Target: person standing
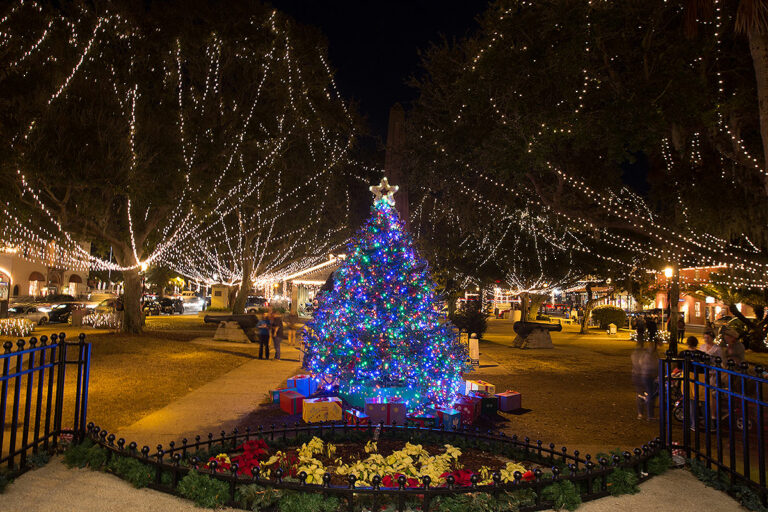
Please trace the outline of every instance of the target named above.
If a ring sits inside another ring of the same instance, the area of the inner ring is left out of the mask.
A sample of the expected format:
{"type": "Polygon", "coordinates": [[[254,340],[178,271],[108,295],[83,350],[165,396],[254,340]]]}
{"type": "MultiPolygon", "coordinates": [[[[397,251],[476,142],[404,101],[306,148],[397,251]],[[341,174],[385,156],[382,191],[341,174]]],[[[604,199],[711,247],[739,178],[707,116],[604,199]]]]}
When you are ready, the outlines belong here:
{"type": "Polygon", "coordinates": [[[726,345],[725,354],[725,360],[733,360],[738,367],[745,359],[745,346],[739,339],[739,333],[734,328],[726,326],[721,330],[721,334],[726,345]]]}
{"type": "Polygon", "coordinates": [[[259,340],[260,344],[259,349],[259,359],[269,359],[269,347],[270,329],[270,325],[266,312],[256,326],[259,332],[259,340]]]}
{"type": "Polygon", "coordinates": [[[677,339],[679,344],[682,344],[685,337],[685,332],[686,324],[684,318],[684,313],[678,313],[677,330],[677,339]]]}
{"type": "Polygon", "coordinates": [[[714,360],[717,356],[723,359],[723,355],[722,348],[714,343],[715,336],[713,331],[707,329],[703,334],[703,339],[704,343],[698,348],[702,351],[707,354],[710,358],[710,365],[713,366],[716,364],[714,360]]]}
{"type": "Polygon", "coordinates": [[[275,315],[274,312],[270,320],[270,325],[272,333],[272,338],[274,349],[274,359],[279,360],[281,359],[281,353],[280,349],[283,336],[283,324],[281,315],[275,315]]]}

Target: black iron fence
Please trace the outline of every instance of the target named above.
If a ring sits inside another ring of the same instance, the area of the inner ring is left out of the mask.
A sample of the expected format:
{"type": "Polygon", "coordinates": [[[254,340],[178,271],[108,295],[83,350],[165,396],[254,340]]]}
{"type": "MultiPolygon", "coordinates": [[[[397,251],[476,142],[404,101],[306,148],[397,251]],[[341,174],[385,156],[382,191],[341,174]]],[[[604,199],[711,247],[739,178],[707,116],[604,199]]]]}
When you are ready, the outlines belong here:
{"type": "Polygon", "coordinates": [[[86,419],[91,346],[85,342],[85,335],[81,333],[77,343],[67,343],[65,333],[38,338],[31,337],[27,343],[21,338],[15,344],[7,340],[3,345],[4,353],[0,354],[0,365],[2,369],[0,380],[0,466],[5,465],[13,472],[22,471],[27,467],[27,459],[30,454],[37,454],[40,450],[49,451],[57,446],[63,433],[72,436],[77,440],[84,438],[86,431],[86,419]],[[65,412],[71,412],[72,423],[63,424],[65,412]],[[74,393],[66,391],[74,380],[74,393]]]}
{"type": "Polygon", "coordinates": [[[763,366],[744,363],[737,365],[731,360],[723,362],[719,357],[712,359],[704,353],[684,352],[684,357],[674,357],[670,354],[660,361],[659,382],[660,410],[660,438],[663,446],[682,452],[686,457],[700,461],[709,469],[726,475],[731,485],[744,485],[750,487],[760,495],[764,504],[768,505],[768,490],[766,486],[766,458],[768,430],[768,403],[765,398],[768,391],[768,377],[763,366]]]}
{"type": "Polygon", "coordinates": [[[487,493],[495,498],[502,493],[530,489],[534,491],[533,503],[519,507],[520,511],[549,509],[553,505],[541,491],[551,484],[566,480],[573,482],[583,502],[609,495],[610,474],[619,469],[628,470],[636,474],[638,483],[649,479],[649,461],[664,450],[658,438],[640,448],[595,458],[566,448],[496,432],[471,429],[449,430],[416,426],[381,425],[317,424],[296,424],[292,426],[247,429],[243,432],[209,434],[205,437],[198,436],[192,441],[183,438],[180,443],[171,442],[166,448],[159,444],[154,451],[148,446],[139,447],[135,442],[129,443],[92,424],[88,424],[88,436],[108,452],[106,466],[116,457],[129,457],[140,461],[152,468],[153,477],[149,487],[169,493],[178,493],[178,483],[192,470],[229,483],[229,505],[237,506],[236,496],[239,486],[255,483],[265,487],[323,494],[339,498],[350,511],[359,509],[359,501],[367,499],[366,506],[374,510],[388,503],[399,511],[405,510],[406,502],[419,504],[419,508],[427,512],[436,497],[472,493],[487,493]],[[372,439],[394,438],[416,442],[455,443],[458,438],[470,443],[472,447],[520,461],[533,461],[540,467],[533,471],[533,478],[525,480],[519,472],[515,472],[513,481],[503,482],[499,471],[492,473],[492,484],[479,485],[479,475],[473,475],[469,486],[457,486],[452,476],[446,477],[446,485],[436,486],[427,475],[421,479],[419,487],[406,487],[406,478],[401,476],[396,487],[386,487],[382,484],[384,475],[371,477],[369,485],[359,486],[360,475],[347,475],[347,485],[331,485],[331,474],[325,473],[320,484],[306,483],[307,475],[302,472],[291,478],[282,468],[265,475],[255,465],[248,474],[241,474],[236,463],[225,472],[207,460],[211,453],[234,453],[243,442],[260,439],[283,446],[296,446],[314,436],[327,441],[342,443],[346,441],[360,442],[359,434],[372,439]]]}

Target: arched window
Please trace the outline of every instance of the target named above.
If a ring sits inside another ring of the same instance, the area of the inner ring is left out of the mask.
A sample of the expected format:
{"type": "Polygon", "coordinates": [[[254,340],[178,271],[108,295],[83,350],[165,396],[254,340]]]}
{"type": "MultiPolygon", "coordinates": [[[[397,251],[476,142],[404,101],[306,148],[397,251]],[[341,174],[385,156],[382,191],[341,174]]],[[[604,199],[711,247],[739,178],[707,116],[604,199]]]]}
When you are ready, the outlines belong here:
{"type": "Polygon", "coordinates": [[[17,283],[13,288],[12,294],[14,297],[18,297],[19,295],[19,286],[17,283]]]}

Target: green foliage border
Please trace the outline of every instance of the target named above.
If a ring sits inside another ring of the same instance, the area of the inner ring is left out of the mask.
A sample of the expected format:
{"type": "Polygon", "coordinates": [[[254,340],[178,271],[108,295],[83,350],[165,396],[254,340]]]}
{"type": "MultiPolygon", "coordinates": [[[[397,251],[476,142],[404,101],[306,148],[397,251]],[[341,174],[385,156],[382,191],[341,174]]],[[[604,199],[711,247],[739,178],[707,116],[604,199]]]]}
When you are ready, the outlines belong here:
{"type": "MultiPolygon", "coordinates": [[[[512,512],[539,509],[543,503],[535,504],[539,496],[545,499],[544,504],[572,510],[582,502],[607,496],[637,492],[637,484],[665,470],[672,463],[669,453],[658,448],[658,441],[652,441],[645,451],[634,450],[638,458],[621,460],[627,454],[616,450],[611,455],[599,453],[589,472],[582,466],[577,474],[571,474],[569,466],[558,452],[549,454],[543,445],[518,440],[517,436],[489,436],[472,432],[453,432],[414,428],[387,428],[381,433],[389,438],[419,443],[449,443],[461,449],[471,448],[501,454],[514,460],[522,460],[553,468],[553,473],[542,473],[538,480],[513,488],[456,488],[452,494],[441,493],[431,496],[431,508],[445,512],[462,510],[477,511],[495,510],[512,512]]],[[[89,428],[90,437],[65,452],[65,463],[73,467],[85,467],[107,471],[129,481],[136,487],[147,487],[189,498],[199,506],[213,508],[224,505],[244,506],[248,510],[270,510],[288,512],[299,509],[331,512],[347,505],[343,489],[325,490],[318,486],[305,486],[293,478],[285,477],[282,484],[276,486],[274,481],[243,479],[234,480],[230,474],[198,472],[193,467],[195,461],[205,461],[219,453],[232,451],[238,440],[246,440],[244,435],[198,442],[186,448],[184,457],[158,462],[157,454],[139,453],[134,445],[126,450],[123,444],[117,445],[92,424],[89,428]]],[[[251,438],[265,438],[273,451],[299,446],[316,435],[329,442],[365,442],[376,431],[373,427],[358,428],[341,425],[325,425],[323,429],[302,427],[249,434],[251,438]],[[295,434],[289,438],[283,434],[295,434]]],[[[393,505],[399,498],[391,490],[374,497],[372,493],[355,493],[355,503],[361,507],[367,501],[393,505]]],[[[407,509],[418,508],[412,491],[404,496],[407,509]]],[[[182,454],[178,446],[175,453],[182,454]]]]}

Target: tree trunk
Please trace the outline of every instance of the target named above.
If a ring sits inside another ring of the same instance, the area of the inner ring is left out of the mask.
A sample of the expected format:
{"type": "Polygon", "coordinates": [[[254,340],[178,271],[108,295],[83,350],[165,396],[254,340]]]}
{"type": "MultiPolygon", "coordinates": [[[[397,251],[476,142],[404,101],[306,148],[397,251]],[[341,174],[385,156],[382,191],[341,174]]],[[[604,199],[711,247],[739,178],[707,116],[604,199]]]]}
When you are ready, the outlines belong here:
{"type": "Polygon", "coordinates": [[[251,289],[251,283],[253,264],[249,254],[247,252],[244,256],[242,263],[243,273],[242,281],[237,292],[235,299],[232,306],[232,311],[233,315],[243,314],[245,311],[245,307],[248,296],[251,289]]]}
{"type": "Polygon", "coordinates": [[[588,334],[588,323],[594,303],[592,288],[592,283],[587,283],[586,287],[587,297],[587,301],[584,309],[584,313],[581,319],[580,331],[578,332],[581,334],[588,334]]]}
{"type": "Polygon", "coordinates": [[[547,295],[533,295],[530,299],[530,303],[527,312],[527,317],[529,321],[537,321],[538,312],[541,306],[546,299],[547,295]]]}
{"type": "Polygon", "coordinates": [[[520,312],[521,310],[520,321],[524,322],[528,321],[529,301],[529,297],[528,293],[524,293],[521,295],[521,299],[520,312]]]}
{"type": "MultiPolygon", "coordinates": [[[[749,45],[756,77],[759,113],[760,128],[763,146],[763,169],[768,169],[768,34],[753,28],[748,33],[749,45]]],[[[768,176],[764,176],[764,181],[763,181],[765,194],[768,195],[768,176]]]]}
{"type": "Polygon", "coordinates": [[[677,324],[679,316],[679,265],[674,265],[674,275],[669,296],[670,303],[669,304],[670,313],[669,324],[669,349],[673,354],[677,354],[678,350],[677,335],[678,337],[678,329],[677,324]]]}
{"type": "MultiPolygon", "coordinates": [[[[143,318],[141,309],[142,289],[142,277],[139,272],[139,269],[127,270],[122,272],[124,285],[123,296],[123,320],[122,331],[129,334],[141,334],[143,325],[143,318]]],[[[129,243],[119,244],[113,245],[115,259],[118,264],[125,267],[134,265],[136,261],[129,243]]]]}
{"type": "Polygon", "coordinates": [[[123,325],[122,332],[132,334],[142,334],[143,318],[141,309],[142,287],[142,277],[137,269],[123,271],[124,285],[124,291],[123,302],[124,310],[123,325]]]}

